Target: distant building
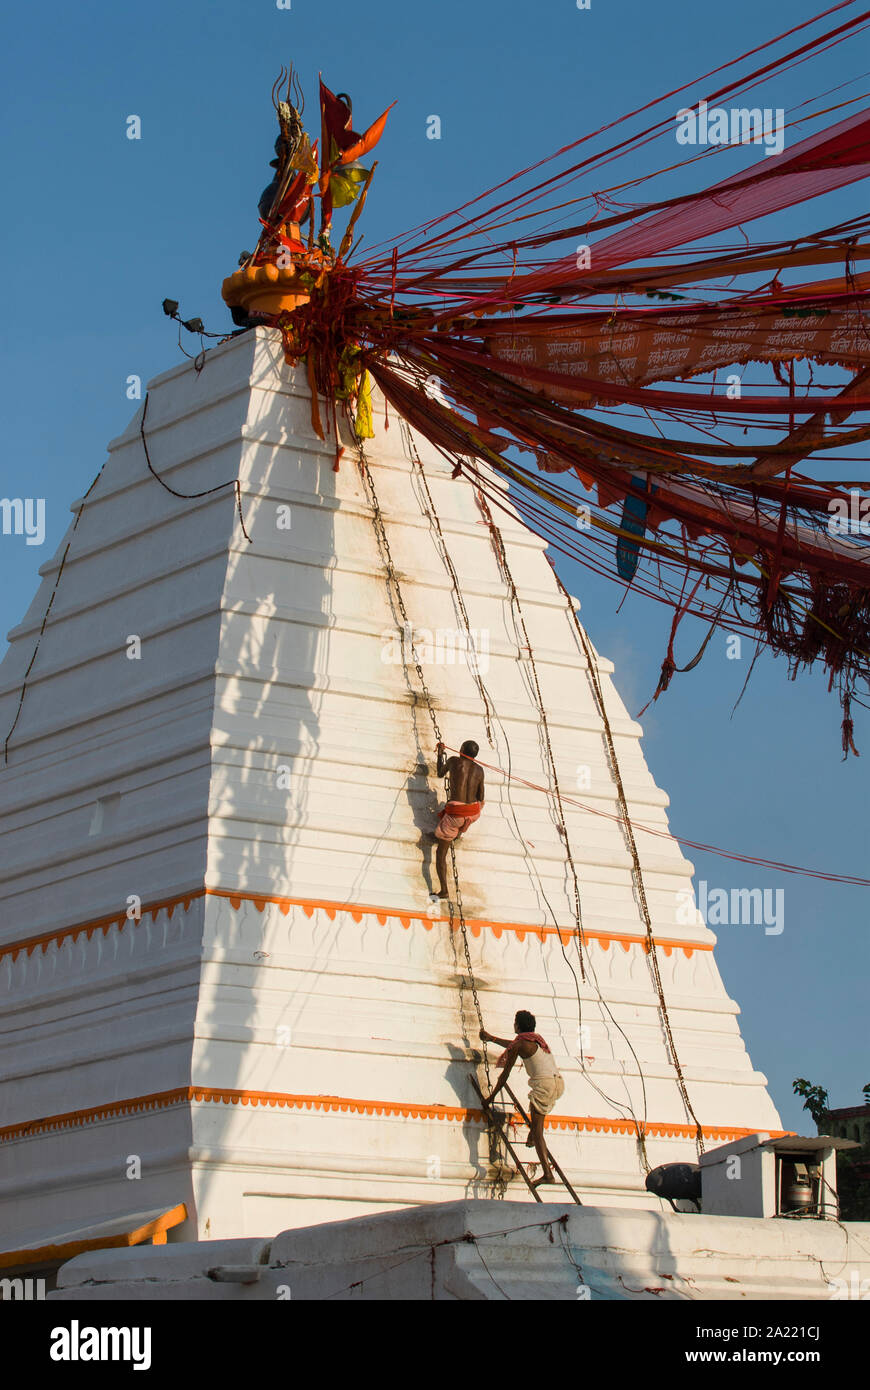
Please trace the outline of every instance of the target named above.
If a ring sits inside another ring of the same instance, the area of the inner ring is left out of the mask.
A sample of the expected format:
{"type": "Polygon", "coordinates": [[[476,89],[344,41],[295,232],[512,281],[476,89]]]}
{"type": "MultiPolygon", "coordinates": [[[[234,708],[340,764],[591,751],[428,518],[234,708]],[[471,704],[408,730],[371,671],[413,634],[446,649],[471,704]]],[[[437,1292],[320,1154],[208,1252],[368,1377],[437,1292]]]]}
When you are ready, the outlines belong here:
{"type": "Polygon", "coordinates": [[[870,1145],[870,1103],[858,1106],[847,1107],[829,1111],[822,1131],[834,1137],[840,1137],[854,1140],[863,1146],[870,1145]]]}

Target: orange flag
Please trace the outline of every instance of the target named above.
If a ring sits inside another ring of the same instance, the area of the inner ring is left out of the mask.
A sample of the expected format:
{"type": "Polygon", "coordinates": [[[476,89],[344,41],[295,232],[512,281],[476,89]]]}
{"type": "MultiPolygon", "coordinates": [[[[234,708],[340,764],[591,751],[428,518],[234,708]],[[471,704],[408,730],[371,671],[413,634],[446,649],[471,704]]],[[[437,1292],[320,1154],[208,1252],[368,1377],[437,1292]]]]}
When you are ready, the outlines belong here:
{"type": "Polygon", "coordinates": [[[338,162],[339,166],[348,164],[358,159],[372,150],[382,136],[388,115],[396,103],[395,100],[385,111],[364,133],[356,143],[343,152],[338,162]]]}

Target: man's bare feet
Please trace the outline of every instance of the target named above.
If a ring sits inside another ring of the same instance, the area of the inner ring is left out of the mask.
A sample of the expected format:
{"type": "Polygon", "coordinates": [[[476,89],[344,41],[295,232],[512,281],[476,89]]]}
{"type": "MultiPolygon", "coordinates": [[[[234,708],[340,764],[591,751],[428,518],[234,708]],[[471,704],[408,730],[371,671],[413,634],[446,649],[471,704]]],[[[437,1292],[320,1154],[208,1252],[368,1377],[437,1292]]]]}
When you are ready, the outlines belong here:
{"type": "Polygon", "coordinates": [[[438,891],[436,895],[439,900],[447,900],[449,897],[449,891],[445,888],[438,891]]]}
{"type": "Polygon", "coordinates": [[[536,1188],[542,1185],[554,1183],[554,1178],[552,1172],[547,1172],[539,1178],[532,1182],[531,1187],[536,1188]]]}

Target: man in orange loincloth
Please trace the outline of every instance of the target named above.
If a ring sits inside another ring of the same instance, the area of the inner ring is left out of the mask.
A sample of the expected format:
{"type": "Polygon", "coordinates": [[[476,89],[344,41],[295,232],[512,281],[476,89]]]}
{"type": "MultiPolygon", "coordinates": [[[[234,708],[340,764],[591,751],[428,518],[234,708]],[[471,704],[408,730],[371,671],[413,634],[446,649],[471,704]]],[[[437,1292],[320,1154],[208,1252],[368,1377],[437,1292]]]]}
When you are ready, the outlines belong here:
{"type": "Polygon", "coordinates": [[[439,882],[438,898],[445,899],[449,896],[446,880],[447,849],[479,818],[484,801],[484,770],[474,761],[480,748],[478,744],[469,740],[461,745],[460,756],[447,759],[445,746],[439,742],[437,749],[437,776],[447,778],[447,804],[439,813],[439,822],[434,834],[438,842],[436,857],[436,870],[439,882]]]}

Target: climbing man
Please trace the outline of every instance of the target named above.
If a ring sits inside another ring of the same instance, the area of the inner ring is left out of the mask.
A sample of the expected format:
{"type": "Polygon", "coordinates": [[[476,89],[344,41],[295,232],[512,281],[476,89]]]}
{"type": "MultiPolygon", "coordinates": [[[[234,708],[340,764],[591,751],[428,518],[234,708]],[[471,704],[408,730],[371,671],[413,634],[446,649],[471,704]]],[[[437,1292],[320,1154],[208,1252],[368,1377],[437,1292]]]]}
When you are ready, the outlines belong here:
{"type": "Polygon", "coordinates": [[[447,803],[439,813],[439,822],[434,832],[437,840],[436,868],[439,884],[438,898],[445,899],[449,896],[446,879],[447,854],[450,844],[463,835],[470,825],[479,818],[484,802],[484,770],[475,762],[479,749],[477,742],[469,740],[461,745],[460,756],[447,758],[445,745],[439,742],[437,746],[437,777],[446,779],[447,803]]]}
{"type": "Polygon", "coordinates": [[[479,1035],[482,1041],[494,1043],[504,1049],[496,1064],[503,1067],[498,1081],[487,1101],[490,1105],[505,1084],[517,1059],[521,1057],[529,1078],[529,1099],[530,1129],[527,1146],[535,1148],[541,1164],[542,1176],[531,1185],[535,1187],[554,1181],[544,1135],[544,1119],[564,1092],[564,1081],[557,1069],[547,1042],[535,1031],[536,1019],[529,1011],[521,1010],[515,1014],[514,1026],[516,1035],[512,1041],[496,1037],[481,1029],[479,1035]]]}

